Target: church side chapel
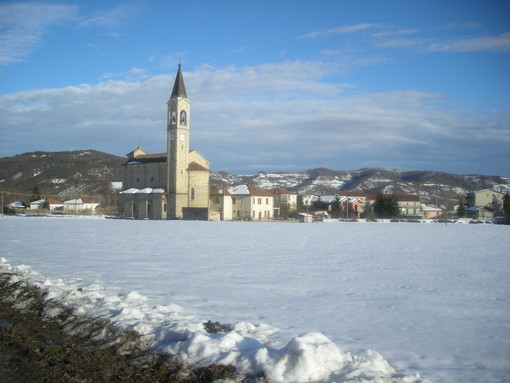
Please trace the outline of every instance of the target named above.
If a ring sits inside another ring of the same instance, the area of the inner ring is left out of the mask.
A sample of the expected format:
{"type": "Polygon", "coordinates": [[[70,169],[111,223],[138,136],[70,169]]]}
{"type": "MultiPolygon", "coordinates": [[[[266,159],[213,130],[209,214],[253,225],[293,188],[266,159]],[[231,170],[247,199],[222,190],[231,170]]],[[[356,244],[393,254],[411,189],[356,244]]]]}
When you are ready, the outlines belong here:
{"type": "Polygon", "coordinates": [[[138,219],[195,219],[207,220],[212,218],[209,209],[209,161],[197,151],[189,149],[190,137],[190,102],[187,96],[180,63],[170,98],[167,104],[167,153],[149,154],[139,147],[127,154],[127,161],[123,164],[124,170],[123,191],[120,192],[120,209],[124,217],[138,219]]]}

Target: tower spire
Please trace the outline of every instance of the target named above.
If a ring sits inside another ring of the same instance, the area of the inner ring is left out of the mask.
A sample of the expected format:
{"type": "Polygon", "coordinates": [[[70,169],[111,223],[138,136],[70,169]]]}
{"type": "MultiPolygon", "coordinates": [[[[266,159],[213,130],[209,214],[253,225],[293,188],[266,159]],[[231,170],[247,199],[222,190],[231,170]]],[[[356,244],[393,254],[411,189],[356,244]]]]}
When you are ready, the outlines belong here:
{"type": "Polygon", "coordinates": [[[171,96],[171,98],[181,97],[183,98],[187,98],[187,96],[183,78],[181,68],[181,63],[179,62],[178,66],[178,70],[175,81],[171,96]]]}

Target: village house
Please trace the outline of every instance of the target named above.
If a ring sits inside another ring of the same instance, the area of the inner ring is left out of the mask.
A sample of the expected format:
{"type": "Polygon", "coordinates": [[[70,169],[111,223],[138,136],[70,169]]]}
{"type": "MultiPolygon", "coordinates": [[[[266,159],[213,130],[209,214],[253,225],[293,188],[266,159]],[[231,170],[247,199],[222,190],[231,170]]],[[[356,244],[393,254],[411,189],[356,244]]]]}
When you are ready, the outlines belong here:
{"type": "Polygon", "coordinates": [[[63,210],[66,212],[77,212],[82,213],[85,211],[94,212],[95,210],[100,204],[89,199],[83,198],[78,198],[69,200],[63,202],[63,210]]]}
{"type": "Polygon", "coordinates": [[[485,206],[471,206],[466,209],[466,216],[467,218],[478,219],[490,219],[494,217],[494,215],[493,211],[489,208],[485,206]]]}
{"type": "Polygon", "coordinates": [[[7,203],[7,208],[14,211],[21,211],[26,209],[29,208],[29,204],[28,206],[25,202],[19,201],[14,201],[8,204],[7,203]]]}
{"type": "Polygon", "coordinates": [[[298,195],[283,188],[275,188],[268,191],[274,195],[275,199],[274,203],[275,207],[275,218],[287,218],[291,215],[297,212],[297,199],[298,195]]]}
{"type": "Polygon", "coordinates": [[[499,192],[494,191],[489,189],[480,190],[474,191],[467,193],[466,198],[467,207],[482,207],[491,206],[494,199],[498,201],[503,205],[504,194],[499,192]]]}
{"type": "Polygon", "coordinates": [[[342,216],[348,219],[354,218],[355,219],[359,219],[364,208],[364,201],[362,198],[356,197],[340,196],[339,201],[342,213],[342,216]]]}
{"type": "Polygon", "coordinates": [[[438,218],[442,213],[442,209],[435,206],[430,206],[425,204],[421,204],[420,213],[420,215],[424,218],[431,219],[438,218]]]}
{"type": "Polygon", "coordinates": [[[275,196],[271,193],[265,190],[257,188],[251,185],[239,185],[212,192],[210,195],[210,203],[211,209],[218,211],[222,220],[234,220],[263,221],[272,220],[274,217],[274,206],[275,196]]]}
{"type": "Polygon", "coordinates": [[[46,202],[47,204],[47,208],[51,211],[62,211],[64,208],[64,204],[61,202],[57,200],[49,198],[45,199],[41,199],[36,201],[30,202],[30,210],[39,210],[44,208],[45,204],[46,202]]]}
{"type": "Polygon", "coordinates": [[[119,209],[124,217],[139,219],[197,219],[206,220],[210,219],[209,208],[209,161],[197,151],[189,149],[191,123],[190,118],[191,104],[187,96],[180,63],[170,98],[167,103],[167,153],[149,154],[139,147],[127,154],[127,160],[123,165],[124,169],[123,190],[119,194],[120,205],[119,209]]]}
{"type": "MultiPolygon", "coordinates": [[[[374,193],[369,193],[345,191],[341,194],[321,196],[311,194],[303,196],[303,204],[306,206],[312,206],[315,201],[320,201],[329,204],[330,206],[329,210],[331,210],[331,204],[335,201],[339,201],[343,213],[346,218],[358,218],[362,215],[366,201],[373,204],[377,198],[378,194],[374,193]]],[[[419,195],[396,194],[394,195],[386,194],[383,196],[388,197],[393,196],[398,202],[402,215],[419,217],[421,212],[421,205],[419,195]]]]}

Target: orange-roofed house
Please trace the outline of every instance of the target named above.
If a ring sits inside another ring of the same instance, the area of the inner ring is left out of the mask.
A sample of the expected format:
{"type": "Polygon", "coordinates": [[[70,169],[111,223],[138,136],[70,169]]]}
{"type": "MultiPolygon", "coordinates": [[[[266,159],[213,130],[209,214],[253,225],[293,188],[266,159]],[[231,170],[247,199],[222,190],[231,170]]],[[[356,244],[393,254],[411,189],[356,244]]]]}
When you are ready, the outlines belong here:
{"type": "Polygon", "coordinates": [[[275,196],[275,216],[279,218],[288,218],[292,214],[297,212],[297,194],[289,191],[283,188],[274,188],[269,191],[275,196]]]}
{"type": "Polygon", "coordinates": [[[211,207],[221,212],[222,220],[266,221],[274,219],[274,204],[275,196],[269,192],[251,185],[238,185],[227,189],[223,189],[210,193],[210,199],[211,207]]]}

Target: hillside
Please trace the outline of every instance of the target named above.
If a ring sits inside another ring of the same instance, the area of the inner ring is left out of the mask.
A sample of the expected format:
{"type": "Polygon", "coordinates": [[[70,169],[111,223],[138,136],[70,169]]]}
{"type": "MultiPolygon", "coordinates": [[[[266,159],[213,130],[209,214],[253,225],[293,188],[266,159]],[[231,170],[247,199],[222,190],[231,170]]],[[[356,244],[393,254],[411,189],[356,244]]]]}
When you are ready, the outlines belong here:
{"type": "MultiPolygon", "coordinates": [[[[312,194],[326,195],[350,191],[419,194],[423,202],[447,204],[457,203],[460,197],[473,190],[491,189],[505,193],[510,191],[510,178],[480,175],[459,175],[430,171],[408,171],[389,169],[370,168],[348,171],[336,171],[324,168],[319,168],[304,171],[267,173],[263,172],[250,175],[236,175],[224,172],[211,172],[211,189],[249,183],[264,189],[280,187],[302,194],[312,194]]],[[[38,185],[42,194],[56,196],[61,199],[78,196],[101,196],[113,202],[117,191],[112,188],[111,182],[122,181],[122,165],[124,158],[92,150],[66,152],[35,152],[0,158],[0,189],[20,193],[30,193],[34,185],[38,185]]]]}
{"type": "Polygon", "coordinates": [[[38,185],[41,194],[62,198],[81,196],[107,196],[115,193],[111,183],[117,181],[122,181],[122,169],[121,165],[125,160],[120,157],[92,150],[84,150],[82,151],[54,152],[31,152],[9,157],[0,158],[0,189],[20,193],[30,193],[34,185],[38,185]]]}
{"type": "Polygon", "coordinates": [[[211,173],[211,183],[216,186],[229,186],[241,183],[250,183],[256,186],[267,189],[282,187],[300,194],[332,195],[346,191],[356,191],[370,193],[380,192],[394,194],[419,194],[423,203],[437,203],[449,205],[457,203],[460,197],[470,191],[484,189],[492,189],[503,193],[510,192],[510,179],[497,176],[471,175],[458,175],[440,172],[426,171],[410,171],[369,168],[350,171],[335,171],[323,168],[319,168],[306,171],[296,172],[267,173],[263,172],[253,175],[247,175],[239,176],[221,172],[211,173]]]}

